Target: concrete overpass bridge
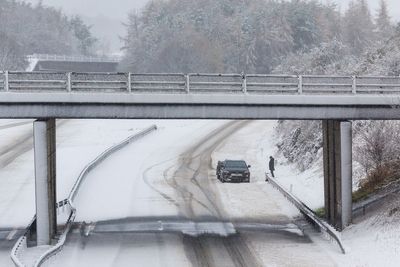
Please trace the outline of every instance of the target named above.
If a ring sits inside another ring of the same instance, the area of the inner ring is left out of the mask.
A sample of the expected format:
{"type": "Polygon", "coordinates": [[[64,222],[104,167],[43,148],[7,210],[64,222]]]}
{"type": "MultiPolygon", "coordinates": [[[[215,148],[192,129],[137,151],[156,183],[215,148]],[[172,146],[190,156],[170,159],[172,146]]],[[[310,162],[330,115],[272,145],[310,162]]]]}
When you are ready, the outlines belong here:
{"type": "Polygon", "coordinates": [[[0,118],[29,118],[38,119],[34,123],[34,134],[37,222],[37,244],[42,245],[50,243],[56,232],[55,162],[56,158],[55,135],[55,119],[64,118],[153,119],[285,119],[323,120],[325,205],[328,222],[340,230],[345,228],[352,220],[352,129],[350,120],[389,119],[400,119],[400,77],[316,76],[220,74],[143,74],[121,73],[21,72],[2,72],[0,76],[0,118]]]}

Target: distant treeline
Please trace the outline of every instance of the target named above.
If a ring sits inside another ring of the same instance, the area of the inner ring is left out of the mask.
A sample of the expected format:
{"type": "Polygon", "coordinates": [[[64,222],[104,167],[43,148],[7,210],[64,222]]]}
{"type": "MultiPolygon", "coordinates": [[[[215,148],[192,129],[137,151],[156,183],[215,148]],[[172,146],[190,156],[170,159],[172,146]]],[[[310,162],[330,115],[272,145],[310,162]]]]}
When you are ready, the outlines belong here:
{"type": "Polygon", "coordinates": [[[29,54],[36,53],[71,55],[90,55],[96,40],[91,34],[89,26],[84,24],[80,17],[68,17],[59,10],[44,6],[40,3],[34,6],[21,1],[11,0],[0,0],[0,70],[5,69],[13,70],[16,69],[20,70],[26,68],[25,56],[29,54]]]}
{"type": "Polygon", "coordinates": [[[323,4],[317,1],[294,0],[290,1],[256,0],[153,0],[148,3],[142,11],[130,13],[124,44],[125,58],[122,68],[134,72],[232,72],[239,73],[304,72],[308,73],[345,72],[350,70],[345,66],[355,64],[369,49],[378,48],[394,34],[395,28],[388,15],[386,3],[381,1],[380,9],[372,14],[365,0],[352,1],[345,12],[340,12],[336,4],[323,4]],[[334,65],[339,61],[341,66],[334,65]],[[301,62],[295,60],[301,57],[301,62]]]}

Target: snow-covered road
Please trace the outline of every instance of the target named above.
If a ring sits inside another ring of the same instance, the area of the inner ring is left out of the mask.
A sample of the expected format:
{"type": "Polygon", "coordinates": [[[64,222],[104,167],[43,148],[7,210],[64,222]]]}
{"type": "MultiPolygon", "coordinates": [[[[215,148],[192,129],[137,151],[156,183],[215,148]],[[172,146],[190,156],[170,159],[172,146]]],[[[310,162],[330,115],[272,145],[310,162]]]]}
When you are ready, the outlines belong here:
{"type": "MultiPolygon", "coordinates": [[[[380,262],[385,266],[397,266],[393,259],[400,258],[398,250],[398,200],[366,221],[352,226],[343,233],[342,237],[350,253],[342,256],[337,246],[323,239],[321,235],[308,228],[304,236],[297,226],[302,223],[297,211],[273,188],[264,179],[268,155],[274,155],[277,159],[277,179],[288,187],[293,184],[293,192],[313,207],[321,207],[322,195],[322,172],[318,162],[309,170],[300,174],[289,165],[285,165],[276,150],[273,132],[276,121],[233,122],[227,121],[163,121],[143,120],[139,121],[95,120],[69,120],[57,130],[57,191],[59,200],[65,198],[83,167],[105,149],[152,124],[158,124],[159,130],[132,144],[113,155],[92,171],[83,183],[75,200],[78,209],[77,221],[86,222],[86,227],[77,225],[70,235],[62,252],[48,262],[47,266],[293,266],[377,266],[380,262]],[[238,184],[220,183],[215,176],[216,161],[226,159],[245,159],[251,166],[251,183],[238,184]],[[92,233],[87,237],[80,235],[90,229],[92,233]]],[[[26,121],[15,122],[10,121],[0,123],[0,150],[15,153],[0,170],[0,266],[13,266],[8,254],[15,241],[32,218],[34,211],[34,196],[33,157],[32,150],[18,152],[20,147],[25,147],[32,126],[26,121]]]]}
{"type": "Polygon", "coordinates": [[[82,185],[75,202],[77,207],[77,220],[85,222],[94,228],[88,238],[80,235],[81,230],[75,230],[68,239],[63,251],[48,262],[46,266],[124,266],[132,264],[136,266],[287,266],[311,266],[324,261],[324,266],[334,266],[331,260],[294,225],[297,212],[281,195],[264,182],[264,164],[259,162],[260,142],[273,123],[259,122],[190,121],[168,122],[153,134],[121,150],[106,161],[90,174],[82,185]],[[253,165],[251,184],[222,184],[215,178],[214,161],[228,155],[235,158],[243,158],[253,165]],[[171,221],[178,222],[171,231],[171,221]],[[237,140],[247,140],[245,145],[237,140]],[[209,235],[197,235],[207,231],[209,235]],[[146,229],[140,229],[144,224],[146,229]]]}

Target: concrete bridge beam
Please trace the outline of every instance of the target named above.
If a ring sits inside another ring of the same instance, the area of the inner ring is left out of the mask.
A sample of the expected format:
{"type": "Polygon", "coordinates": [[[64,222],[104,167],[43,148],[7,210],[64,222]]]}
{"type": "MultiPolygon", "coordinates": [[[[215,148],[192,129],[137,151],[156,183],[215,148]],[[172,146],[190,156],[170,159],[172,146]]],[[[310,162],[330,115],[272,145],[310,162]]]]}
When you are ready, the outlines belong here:
{"type": "Polygon", "coordinates": [[[54,238],[57,230],[56,207],[56,128],[55,119],[47,119],[45,120],[38,120],[34,122],[34,154],[35,176],[36,213],[37,219],[36,223],[37,241],[37,245],[50,245],[52,238],[54,238]]]}
{"type": "Polygon", "coordinates": [[[350,224],[352,220],[352,125],[350,121],[328,120],[323,120],[323,126],[324,160],[324,184],[325,206],[325,212],[327,221],[337,229],[342,230],[350,224]]]}

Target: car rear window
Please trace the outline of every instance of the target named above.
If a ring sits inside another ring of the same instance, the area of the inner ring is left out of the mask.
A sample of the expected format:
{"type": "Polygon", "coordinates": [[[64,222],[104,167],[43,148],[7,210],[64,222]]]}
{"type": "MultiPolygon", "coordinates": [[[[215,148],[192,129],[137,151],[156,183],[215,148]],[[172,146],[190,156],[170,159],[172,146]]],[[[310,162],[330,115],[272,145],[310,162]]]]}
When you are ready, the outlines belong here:
{"type": "Polygon", "coordinates": [[[243,161],[226,161],[225,164],[226,167],[229,168],[247,168],[247,166],[245,162],[243,161]]]}

